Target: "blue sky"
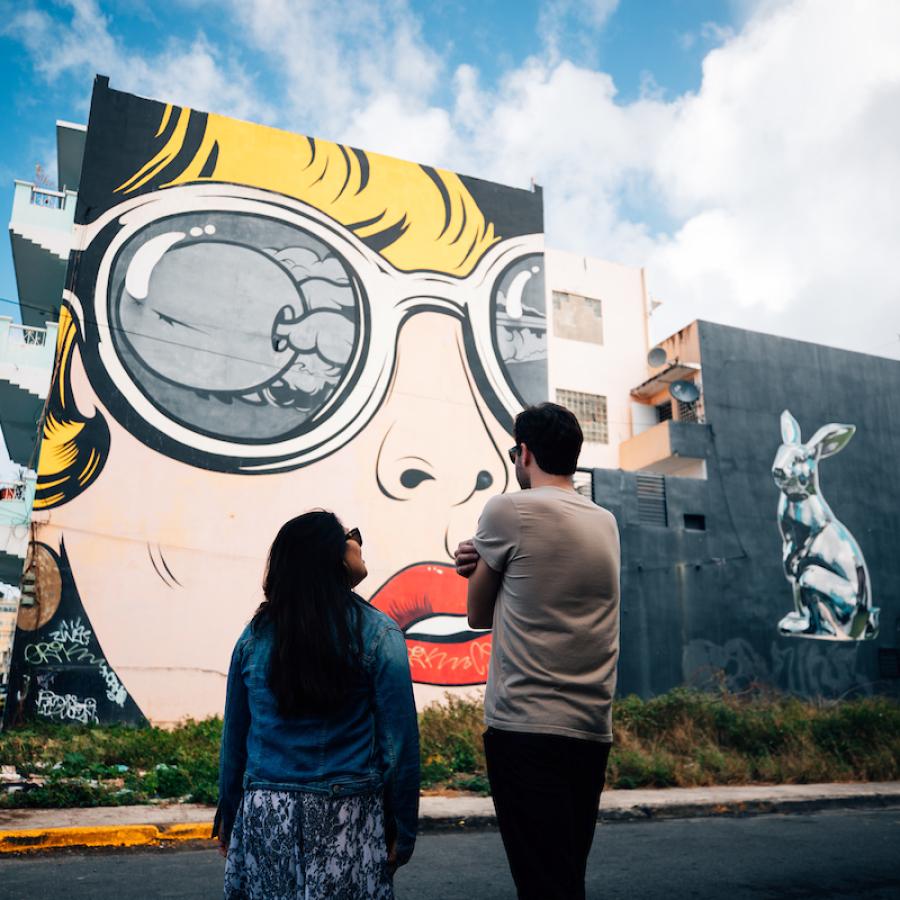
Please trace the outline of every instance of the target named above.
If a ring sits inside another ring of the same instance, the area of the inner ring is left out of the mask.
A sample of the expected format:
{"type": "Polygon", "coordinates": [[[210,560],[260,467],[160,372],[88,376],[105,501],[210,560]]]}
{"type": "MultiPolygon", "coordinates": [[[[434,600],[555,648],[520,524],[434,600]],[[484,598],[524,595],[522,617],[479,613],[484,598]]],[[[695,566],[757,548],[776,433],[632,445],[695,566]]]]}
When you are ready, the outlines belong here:
{"type": "MultiPolygon", "coordinates": [[[[0,110],[5,124],[0,166],[4,213],[11,211],[12,178],[32,179],[36,163],[53,168],[56,118],[85,123],[93,73],[108,74],[115,88],[233,115],[522,186],[534,177],[545,189],[547,245],[646,268],[651,292],[664,303],[652,322],[657,337],[699,317],[900,357],[900,275],[893,264],[900,217],[885,188],[899,179],[897,109],[900,102],[900,5],[889,0],[826,4],[810,0],[500,0],[412,2],[401,0],[178,0],[156,5],[144,0],[0,0],[0,110]]],[[[0,250],[0,298],[16,298],[8,240],[0,250]]]]}
{"type": "MultiPolygon", "coordinates": [[[[710,23],[729,28],[735,8],[718,0],[673,0],[659,3],[626,2],[619,5],[600,28],[571,18],[564,24],[565,38],[572,59],[602,68],[612,76],[623,101],[637,97],[649,78],[665,93],[676,95],[699,87],[702,60],[711,40],[699,33],[710,23]]],[[[32,180],[37,163],[48,169],[53,165],[56,119],[85,123],[92,78],[84,66],[75,77],[49,81],[34,70],[33,55],[18,35],[7,32],[0,37],[0,110],[7,137],[0,152],[0,182],[5,186],[2,210],[8,219],[12,207],[12,178],[32,180]]],[[[422,37],[443,59],[448,70],[466,63],[478,69],[488,84],[543,50],[539,2],[466,2],[445,0],[411,6],[421,23],[422,37]]],[[[267,63],[265,54],[241,41],[234,33],[233,20],[219,16],[212,3],[156,4],[127,0],[100,4],[112,34],[125,46],[147,54],[159,53],[174,39],[189,42],[199,33],[251,71],[262,93],[273,97],[281,92],[277,68],[267,63]]],[[[17,299],[9,243],[5,242],[0,253],[0,298],[17,299]]],[[[31,4],[53,18],[62,30],[70,27],[73,12],[65,3],[31,4]]],[[[275,124],[294,130],[315,132],[315,123],[276,118],[275,124]]],[[[438,89],[436,100],[446,102],[449,98],[438,89]]]]}

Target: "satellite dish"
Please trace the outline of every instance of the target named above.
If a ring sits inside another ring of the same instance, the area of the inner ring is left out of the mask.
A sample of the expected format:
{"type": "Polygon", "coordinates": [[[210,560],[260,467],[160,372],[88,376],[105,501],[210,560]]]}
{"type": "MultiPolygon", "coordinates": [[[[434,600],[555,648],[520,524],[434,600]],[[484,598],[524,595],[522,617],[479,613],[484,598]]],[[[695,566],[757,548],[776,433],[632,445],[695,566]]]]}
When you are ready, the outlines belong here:
{"type": "Polygon", "coordinates": [[[681,402],[686,403],[692,403],[697,401],[700,396],[699,390],[693,382],[684,380],[677,380],[670,385],[669,392],[672,397],[681,402]]]}
{"type": "Polygon", "coordinates": [[[665,349],[661,347],[654,347],[648,354],[647,360],[649,365],[654,368],[661,367],[667,363],[668,359],[665,349]]]}

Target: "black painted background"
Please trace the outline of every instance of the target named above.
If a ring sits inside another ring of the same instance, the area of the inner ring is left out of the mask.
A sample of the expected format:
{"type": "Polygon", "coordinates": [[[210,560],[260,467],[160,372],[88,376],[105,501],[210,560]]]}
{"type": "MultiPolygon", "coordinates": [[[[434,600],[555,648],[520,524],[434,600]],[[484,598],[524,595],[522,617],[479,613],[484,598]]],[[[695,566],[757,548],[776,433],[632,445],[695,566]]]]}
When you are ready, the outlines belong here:
{"type": "Polygon", "coordinates": [[[708,480],[667,477],[668,528],[644,526],[638,522],[635,475],[613,470],[594,471],[594,500],[615,512],[623,536],[622,627],[619,693],[657,694],[684,683],[707,687],[715,684],[720,671],[729,687],[740,690],[757,682],[806,695],[839,696],[856,693],[897,692],[900,681],[880,676],[878,649],[897,647],[900,598],[900,362],[702,322],[700,332],[706,425],[673,424],[673,444],[682,446],[684,456],[706,456],[708,480]],[[781,637],[776,624],[792,607],[791,589],[781,569],[781,545],[776,513],[779,494],[769,471],[780,442],[780,413],[787,407],[796,416],[806,441],[823,423],[844,422],[856,425],[857,433],[842,452],[819,463],[820,487],[833,512],[857,538],[870,570],[874,605],[881,608],[880,634],[875,640],[851,644],[781,637]],[[683,515],[705,514],[706,532],[684,530],[683,515]]]}

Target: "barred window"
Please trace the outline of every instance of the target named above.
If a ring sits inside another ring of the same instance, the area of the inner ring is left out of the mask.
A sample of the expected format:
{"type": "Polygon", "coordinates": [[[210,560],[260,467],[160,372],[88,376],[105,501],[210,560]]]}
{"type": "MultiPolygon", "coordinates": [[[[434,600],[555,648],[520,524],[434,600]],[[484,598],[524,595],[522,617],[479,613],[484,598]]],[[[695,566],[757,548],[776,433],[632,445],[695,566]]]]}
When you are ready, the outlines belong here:
{"type": "Polygon", "coordinates": [[[567,408],[576,416],[582,428],[586,442],[609,443],[607,411],[607,397],[576,391],[558,389],[556,393],[558,403],[567,408]]]}
{"type": "Polygon", "coordinates": [[[686,402],[678,399],[678,417],[680,421],[689,422],[699,422],[699,418],[698,405],[697,401],[686,402]]]}
{"type": "Polygon", "coordinates": [[[561,338],[603,345],[602,301],[598,299],[565,292],[552,291],[554,335],[561,338]]]}

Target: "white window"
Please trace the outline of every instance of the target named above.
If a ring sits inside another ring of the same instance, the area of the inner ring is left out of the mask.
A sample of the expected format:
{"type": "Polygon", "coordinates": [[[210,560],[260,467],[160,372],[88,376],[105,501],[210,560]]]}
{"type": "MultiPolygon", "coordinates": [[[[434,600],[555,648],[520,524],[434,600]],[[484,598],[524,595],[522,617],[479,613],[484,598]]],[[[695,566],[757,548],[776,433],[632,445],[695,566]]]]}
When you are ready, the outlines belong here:
{"type": "Polygon", "coordinates": [[[567,408],[576,416],[584,434],[585,442],[609,443],[607,411],[607,398],[603,396],[569,390],[557,389],[557,403],[567,408]]]}
{"type": "Polygon", "coordinates": [[[602,301],[598,299],[565,292],[552,291],[554,335],[561,338],[603,345],[602,301]]]}

